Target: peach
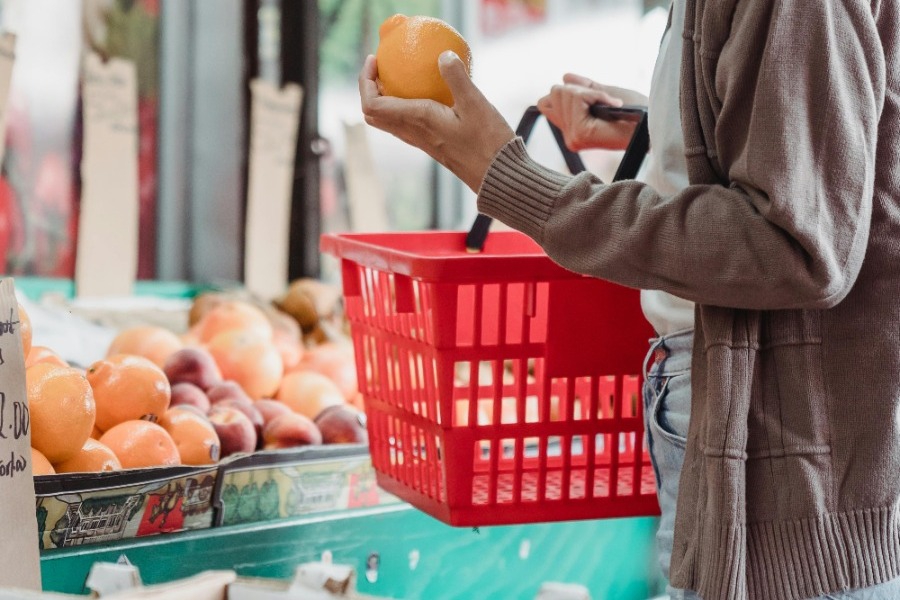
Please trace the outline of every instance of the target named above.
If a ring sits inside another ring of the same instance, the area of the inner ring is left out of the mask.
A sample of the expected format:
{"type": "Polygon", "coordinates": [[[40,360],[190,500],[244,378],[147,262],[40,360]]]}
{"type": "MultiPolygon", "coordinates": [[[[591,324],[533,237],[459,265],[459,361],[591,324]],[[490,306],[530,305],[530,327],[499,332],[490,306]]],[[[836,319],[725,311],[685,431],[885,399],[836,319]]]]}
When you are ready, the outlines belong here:
{"type": "Polygon", "coordinates": [[[287,405],[279,401],[271,399],[260,399],[255,402],[254,406],[262,416],[264,421],[266,424],[275,418],[283,414],[287,414],[293,412],[287,405]]]}
{"type": "Polygon", "coordinates": [[[259,410],[255,407],[253,402],[243,400],[234,398],[217,401],[212,407],[225,407],[237,409],[245,415],[252,423],[257,433],[257,441],[259,442],[262,438],[262,433],[265,423],[264,419],[259,410]]]}
{"type": "Polygon", "coordinates": [[[201,410],[203,414],[209,411],[211,404],[209,399],[202,389],[192,383],[186,382],[181,382],[171,385],[171,399],[170,406],[192,406],[201,410]]]}
{"type": "Polygon", "coordinates": [[[235,399],[252,403],[252,400],[237,382],[230,380],[226,380],[215,384],[206,390],[206,394],[213,405],[223,400],[230,399],[235,399]]]}
{"type": "Polygon", "coordinates": [[[220,333],[209,341],[207,347],[218,365],[224,378],[233,380],[240,384],[253,400],[274,396],[284,373],[284,364],[280,353],[273,343],[271,330],[267,338],[255,330],[232,330],[220,333]]]}
{"type": "Polygon", "coordinates": [[[368,444],[368,438],[365,414],[350,406],[334,406],[324,410],[315,420],[315,424],[320,429],[324,444],[343,443],[351,443],[368,444]]]}
{"type": "Polygon", "coordinates": [[[322,443],[322,434],[314,422],[310,419],[300,414],[291,412],[277,417],[267,424],[264,430],[264,449],[270,449],[289,448],[307,445],[318,445],[322,443]]]}
{"type": "Polygon", "coordinates": [[[163,369],[171,384],[186,382],[193,384],[203,391],[222,381],[222,374],[212,355],[206,349],[198,347],[187,347],[173,353],[166,361],[163,369]]]}
{"type": "Polygon", "coordinates": [[[323,374],[313,371],[300,370],[289,373],[283,377],[275,399],[284,403],[294,411],[311,419],[315,418],[325,409],[332,406],[345,404],[344,396],[336,384],[323,374]]]}
{"type": "Polygon", "coordinates": [[[222,458],[238,453],[246,453],[253,452],[257,445],[257,434],[254,425],[246,415],[238,409],[227,406],[214,406],[211,410],[208,417],[213,426],[220,441],[222,458]]]}

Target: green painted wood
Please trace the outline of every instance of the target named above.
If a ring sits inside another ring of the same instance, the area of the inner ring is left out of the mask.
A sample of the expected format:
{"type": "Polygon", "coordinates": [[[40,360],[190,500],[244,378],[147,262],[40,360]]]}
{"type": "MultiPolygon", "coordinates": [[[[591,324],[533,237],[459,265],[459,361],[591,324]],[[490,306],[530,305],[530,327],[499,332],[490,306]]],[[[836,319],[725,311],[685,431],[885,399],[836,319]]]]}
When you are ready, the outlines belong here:
{"type": "MultiPolygon", "coordinates": [[[[189,282],[175,281],[140,280],[135,282],[134,291],[135,296],[153,296],[170,299],[189,299],[204,291],[222,289],[218,286],[197,284],[189,282]]],[[[15,278],[15,287],[32,300],[38,300],[47,293],[57,294],[67,298],[73,298],[75,291],[74,280],[62,278],[21,276],[15,278]]]]}
{"type": "Polygon", "coordinates": [[[288,578],[298,563],[319,559],[323,552],[330,551],[335,562],[353,565],[360,575],[360,591],[394,598],[435,600],[461,598],[532,599],[543,581],[579,583],[588,587],[594,599],[643,600],[659,592],[660,586],[654,559],[653,540],[657,519],[647,518],[587,521],[471,529],[449,527],[405,505],[394,507],[250,525],[226,527],[112,543],[107,545],[45,551],[42,556],[42,572],[45,590],[80,594],[90,566],[97,561],[115,561],[122,553],[139,568],[145,583],[157,583],[191,575],[206,569],[235,569],[240,575],[288,578]],[[366,579],[366,560],[373,552],[379,555],[379,567],[374,582],[366,579]]]}

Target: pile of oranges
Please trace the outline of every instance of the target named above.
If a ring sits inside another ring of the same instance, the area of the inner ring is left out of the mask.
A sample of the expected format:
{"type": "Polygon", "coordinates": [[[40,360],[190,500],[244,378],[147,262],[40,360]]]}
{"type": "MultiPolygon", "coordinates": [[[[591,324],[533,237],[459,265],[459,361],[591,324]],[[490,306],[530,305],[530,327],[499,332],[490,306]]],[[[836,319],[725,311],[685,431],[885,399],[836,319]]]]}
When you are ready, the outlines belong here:
{"type": "MultiPolygon", "coordinates": [[[[120,331],[110,345],[106,357],[82,369],[71,366],[50,348],[32,345],[30,320],[23,307],[19,307],[26,372],[26,390],[31,416],[33,474],[93,472],[162,466],[213,464],[226,455],[229,445],[210,410],[179,402],[178,387],[193,386],[215,407],[216,393],[210,386],[236,388],[247,401],[248,407],[236,406],[246,413],[255,430],[251,446],[237,450],[243,452],[266,447],[278,448],[290,445],[277,438],[293,435],[264,431],[270,421],[288,412],[293,420],[281,418],[281,429],[294,427],[298,418],[315,430],[313,422],[325,409],[339,405],[361,415],[352,350],[330,342],[312,347],[305,344],[299,327],[274,317],[248,301],[227,300],[208,307],[188,331],[180,335],[157,326],[139,326],[120,331]],[[187,353],[209,357],[209,373],[179,372],[179,357],[187,353]]],[[[304,435],[299,443],[322,443],[318,430],[311,438],[304,435]]],[[[235,406],[232,399],[221,405],[235,406]]]]}

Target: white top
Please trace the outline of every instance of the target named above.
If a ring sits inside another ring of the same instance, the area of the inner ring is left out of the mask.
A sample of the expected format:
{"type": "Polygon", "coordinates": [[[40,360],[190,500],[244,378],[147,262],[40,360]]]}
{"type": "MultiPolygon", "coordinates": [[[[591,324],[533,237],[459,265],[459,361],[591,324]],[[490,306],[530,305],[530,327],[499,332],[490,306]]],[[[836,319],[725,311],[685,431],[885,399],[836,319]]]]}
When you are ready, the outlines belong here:
{"type": "MultiPolygon", "coordinates": [[[[663,37],[654,71],[649,102],[649,125],[651,149],[637,178],[647,183],[663,195],[676,193],[689,186],[680,111],[680,84],[682,45],[681,33],[684,29],[685,9],[684,0],[673,0],[671,22],[663,37]]],[[[661,291],[646,290],[641,292],[641,303],[644,314],[659,335],[667,335],[694,327],[694,303],[661,291]]]]}

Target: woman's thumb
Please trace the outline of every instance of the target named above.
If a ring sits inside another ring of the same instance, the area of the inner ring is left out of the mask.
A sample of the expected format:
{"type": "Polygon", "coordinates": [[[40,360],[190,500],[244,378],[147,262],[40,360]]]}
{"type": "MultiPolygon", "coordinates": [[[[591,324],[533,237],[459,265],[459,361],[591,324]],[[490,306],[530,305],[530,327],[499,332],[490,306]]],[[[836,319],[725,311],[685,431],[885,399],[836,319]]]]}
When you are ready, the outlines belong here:
{"type": "Polygon", "coordinates": [[[473,92],[477,93],[477,89],[472,82],[465,64],[455,52],[449,50],[442,53],[439,58],[439,69],[442,77],[449,87],[454,99],[454,103],[459,103],[469,97],[473,92]]]}

